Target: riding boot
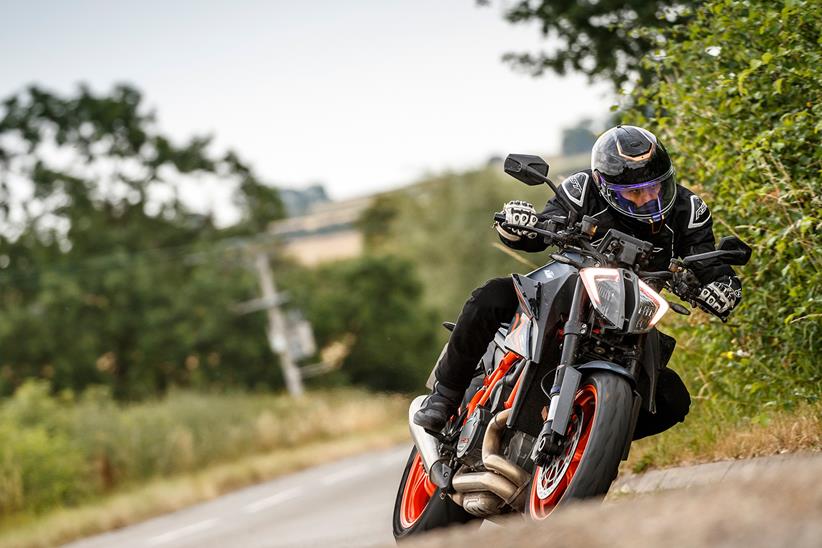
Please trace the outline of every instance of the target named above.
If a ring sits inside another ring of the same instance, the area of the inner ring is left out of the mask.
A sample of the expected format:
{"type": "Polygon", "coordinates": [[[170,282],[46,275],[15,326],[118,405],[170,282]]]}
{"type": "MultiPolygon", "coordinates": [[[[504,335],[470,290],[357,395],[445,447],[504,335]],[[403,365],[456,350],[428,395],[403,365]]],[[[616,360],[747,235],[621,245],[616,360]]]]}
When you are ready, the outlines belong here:
{"type": "Polygon", "coordinates": [[[442,430],[451,416],[455,414],[459,406],[460,400],[463,395],[460,391],[444,386],[439,382],[435,382],[432,394],[429,395],[423,403],[421,408],[414,414],[413,422],[427,430],[438,432],[442,430]]]}

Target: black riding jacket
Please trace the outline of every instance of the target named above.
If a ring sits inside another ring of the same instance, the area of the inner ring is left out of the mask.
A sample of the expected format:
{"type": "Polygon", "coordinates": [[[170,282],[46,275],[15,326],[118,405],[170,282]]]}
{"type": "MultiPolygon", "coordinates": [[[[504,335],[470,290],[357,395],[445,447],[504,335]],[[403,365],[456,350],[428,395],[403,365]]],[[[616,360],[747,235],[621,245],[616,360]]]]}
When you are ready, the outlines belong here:
{"type": "MultiPolygon", "coordinates": [[[[577,211],[580,219],[584,214],[598,219],[598,227],[593,243],[596,244],[611,227],[654,244],[653,255],[647,270],[667,270],[672,257],[681,257],[715,250],[715,241],[712,228],[713,222],[710,211],[705,203],[696,194],[677,184],[677,196],[674,204],[667,214],[663,225],[655,232],[650,224],[634,220],[612,209],[601,195],[594,182],[590,169],[577,173],[565,179],[558,189],[577,211]]],[[[733,268],[713,258],[692,266],[692,270],[703,285],[724,277],[735,275],[733,268]]],[[[543,251],[548,247],[540,237],[532,239],[524,237],[517,241],[510,241],[500,237],[502,243],[514,249],[532,252],[543,251]]],[[[565,208],[559,203],[556,197],[552,197],[538,216],[542,221],[550,215],[567,216],[565,208]]]]}

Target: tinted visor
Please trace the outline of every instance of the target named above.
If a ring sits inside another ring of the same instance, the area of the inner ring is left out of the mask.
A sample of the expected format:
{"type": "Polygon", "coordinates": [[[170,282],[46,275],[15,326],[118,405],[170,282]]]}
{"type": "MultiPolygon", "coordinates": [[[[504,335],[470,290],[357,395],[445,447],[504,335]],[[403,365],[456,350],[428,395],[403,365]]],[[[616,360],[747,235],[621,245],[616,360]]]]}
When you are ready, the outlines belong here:
{"type": "Polygon", "coordinates": [[[599,173],[595,174],[605,197],[612,207],[624,214],[636,219],[648,222],[659,222],[664,218],[664,214],[670,209],[674,202],[676,195],[676,185],[672,167],[667,173],[655,179],[638,183],[626,185],[611,184],[599,173]]]}

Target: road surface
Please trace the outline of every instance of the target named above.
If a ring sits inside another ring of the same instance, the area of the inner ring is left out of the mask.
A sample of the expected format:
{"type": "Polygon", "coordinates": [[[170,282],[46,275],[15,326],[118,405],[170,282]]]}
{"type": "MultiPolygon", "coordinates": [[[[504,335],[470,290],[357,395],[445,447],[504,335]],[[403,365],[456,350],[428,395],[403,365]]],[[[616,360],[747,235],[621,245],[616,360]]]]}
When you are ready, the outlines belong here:
{"type": "MultiPolygon", "coordinates": [[[[394,545],[391,522],[394,497],[410,447],[406,445],[349,458],[235,492],[205,503],[116,531],[71,543],[70,548],[131,548],[288,547],[359,548],[394,545]]],[[[793,527],[770,539],[746,522],[730,528],[737,535],[747,531],[746,543],[719,543],[728,546],[751,546],[752,539],[762,541],[755,546],[822,546],[804,543],[803,538],[816,538],[817,530],[809,531],[806,526],[822,519],[822,488],[818,482],[822,469],[822,453],[762,457],[746,461],[728,461],[651,472],[637,476],[622,477],[610,488],[618,501],[620,494],[666,491],[683,497],[669,501],[669,512],[651,500],[606,507],[588,505],[588,522],[599,522],[619,510],[627,515],[615,518],[613,528],[621,524],[635,524],[637,503],[649,505],[644,515],[654,515],[660,527],[668,528],[656,543],[647,544],[647,537],[632,538],[633,531],[624,532],[625,546],[666,544],[665,535],[673,535],[680,524],[688,535],[701,520],[710,533],[703,543],[686,539],[670,546],[712,546],[711,532],[718,527],[727,529],[745,504],[754,505],[741,513],[760,526],[773,524],[774,510],[782,509],[781,525],[793,527]],[[733,496],[731,489],[765,488],[760,479],[777,473],[764,493],[743,491],[733,496]],[[714,489],[698,501],[690,488],[702,485],[714,489]],[[692,518],[683,520],[679,512],[689,504],[694,505],[692,518]],[[709,512],[698,512],[722,501],[721,496],[728,498],[709,512]],[[716,522],[705,522],[706,516],[716,522]]],[[[505,544],[502,538],[491,539],[499,527],[486,522],[476,533],[451,532],[423,541],[423,545],[455,547],[505,544]]],[[[575,534],[580,527],[574,511],[568,511],[568,518],[559,516],[551,519],[555,530],[561,530],[563,521],[572,520],[565,528],[575,534]]],[[[606,534],[601,539],[585,538],[566,546],[608,546],[614,539],[606,534]]],[[[525,546],[533,531],[523,530],[517,545],[525,546]]],[[[649,521],[642,519],[647,530],[649,521]]],[[[822,523],[818,528],[822,539],[822,523]]]]}
{"type": "Polygon", "coordinates": [[[411,445],[404,446],[350,458],[314,468],[232,493],[223,497],[135,525],[65,545],[74,548],[157,548],[296,547],[305,548],[315,546],[329,548],[383,546],[393,543],[391,516],[396,491],[411,445]]]}

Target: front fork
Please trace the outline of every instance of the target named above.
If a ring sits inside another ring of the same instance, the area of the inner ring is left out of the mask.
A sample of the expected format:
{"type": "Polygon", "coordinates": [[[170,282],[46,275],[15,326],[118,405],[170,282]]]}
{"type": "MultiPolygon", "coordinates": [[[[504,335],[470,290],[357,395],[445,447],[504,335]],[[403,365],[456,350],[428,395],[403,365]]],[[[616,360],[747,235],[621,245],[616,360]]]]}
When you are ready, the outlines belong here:
{"type": "Polygon", "coordinates": [[[582,282],[582,278],[578,277],[575,287],[568,319],[564,325],[563,345],[559,364],[556,369],[551,389],[545,393],[550,399],[546,420],[534,446],[532,457],[536,465],[544,465],[549,456],[560,454],[572,411],[574,399],[582,376],[572,365],[576,359],[580,337],[586,333],[587,327],[581,320],[588,301],[588,297],[582,282]]]}

